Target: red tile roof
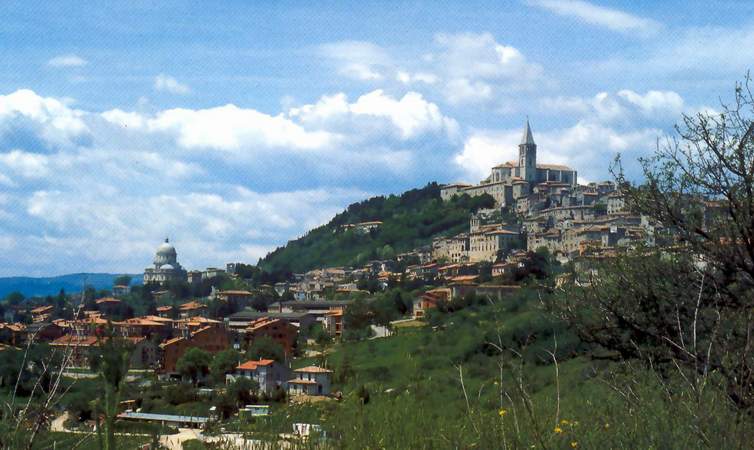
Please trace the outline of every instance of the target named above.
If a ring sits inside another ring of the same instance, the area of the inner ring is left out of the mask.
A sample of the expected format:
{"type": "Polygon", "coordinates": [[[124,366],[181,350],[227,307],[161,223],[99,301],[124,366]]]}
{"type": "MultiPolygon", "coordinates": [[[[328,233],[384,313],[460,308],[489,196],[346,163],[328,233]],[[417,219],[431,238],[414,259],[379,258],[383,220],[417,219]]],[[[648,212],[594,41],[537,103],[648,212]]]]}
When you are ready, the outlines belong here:
{"type": "Polygon", "coordinates": [[[236,369],[241,370],[256,370],[257,367],[262,366],[267,366],[272,365],[276,361],[268,359],[261,359],[259,360],[250,360],[243,363],[237,366],[236,369]]]}

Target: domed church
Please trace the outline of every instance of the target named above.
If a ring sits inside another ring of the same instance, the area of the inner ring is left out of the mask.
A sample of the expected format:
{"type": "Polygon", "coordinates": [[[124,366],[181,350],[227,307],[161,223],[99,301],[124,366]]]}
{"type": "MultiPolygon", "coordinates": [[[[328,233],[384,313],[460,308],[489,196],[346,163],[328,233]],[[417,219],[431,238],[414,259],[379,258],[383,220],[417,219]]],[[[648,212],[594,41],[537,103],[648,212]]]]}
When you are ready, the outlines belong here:
{"type": "Polygon", "coordinates": [[[166,238],[164,242],[158,247],[153,261],[154,267],[145,268],[143,280],[144,284],[155,283],[163,285],[168,282],[177,280],[184,281],[187,279],[187,273],[177,261],[177,254],[175,248],[169,243],[169,239],[166,238]]]}

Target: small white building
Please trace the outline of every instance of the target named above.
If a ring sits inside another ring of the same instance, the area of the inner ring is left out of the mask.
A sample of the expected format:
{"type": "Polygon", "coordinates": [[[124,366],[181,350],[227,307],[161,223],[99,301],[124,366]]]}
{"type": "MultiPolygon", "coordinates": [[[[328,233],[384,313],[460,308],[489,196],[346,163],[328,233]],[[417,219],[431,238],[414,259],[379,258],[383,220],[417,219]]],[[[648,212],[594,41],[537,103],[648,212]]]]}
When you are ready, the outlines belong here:
{"type": "Polygon", "coordinates": [[[283,365],[273,360],[267,359],[246,361],[235,368],[234,373],[226,375],[226,383],[234,382],[239,378],[244,377],[250,379],[258,384],[260,393],[270,394],[278,387],[282,387],[289,374],[288,369],[283,365]]]}
{"type": "Polygon", "coordinates": [[[330,395],[331,387],[331,379],[332,371],[330,370],[315,366],[310,366],[293,370],[296,378],[288,381],[288,391],[290,396],[301,395],[312,395],[317,396],[330,395]]]}

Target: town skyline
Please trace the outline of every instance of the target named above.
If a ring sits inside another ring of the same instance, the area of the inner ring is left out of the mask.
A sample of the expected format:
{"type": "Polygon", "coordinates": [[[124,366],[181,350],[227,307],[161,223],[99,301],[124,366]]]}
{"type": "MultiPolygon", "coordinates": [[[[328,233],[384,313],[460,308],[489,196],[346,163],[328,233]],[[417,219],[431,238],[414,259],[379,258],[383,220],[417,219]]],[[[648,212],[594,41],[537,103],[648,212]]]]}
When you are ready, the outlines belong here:
{"type": "Polygon", "coordinates": [[[46,276],[78,272],[140,273],[162,239],[169,236],[179,249],[185,267],[200,268],[238,261],[253,263],[267,252],[325,222],[349,204],[376,195],[399,193],[428,183],[477,182],[494,166],[515,158],[522,124],[529,115],[543,161],[574,167],[581,182],[607,180],[609,162],[620,151],[635,178],[635,157],[648,155],[684,113],[717,108],[719,92],[731,92],[752,59],[746,43],[754,28],[745,11],[752,7],[731,2],[716,5],[668,3],[627,7],[617,2],[557,2],[534,0],[501,6],[480,2],[465,7],[490,13],[472,18],[461,6],[420,3],[393,13],[378,5],[306,7],[232,4],[192,12],[186,3],[136,4],[124,10],[81,4],[73,6],[47,5],[31,10],[20,4],[6,3],[0,9],[9,20],[0,25],[6,60],[0,79],[0,276],[46,276]],[[177,20],[190,11],[198,20],[177,20]]]}

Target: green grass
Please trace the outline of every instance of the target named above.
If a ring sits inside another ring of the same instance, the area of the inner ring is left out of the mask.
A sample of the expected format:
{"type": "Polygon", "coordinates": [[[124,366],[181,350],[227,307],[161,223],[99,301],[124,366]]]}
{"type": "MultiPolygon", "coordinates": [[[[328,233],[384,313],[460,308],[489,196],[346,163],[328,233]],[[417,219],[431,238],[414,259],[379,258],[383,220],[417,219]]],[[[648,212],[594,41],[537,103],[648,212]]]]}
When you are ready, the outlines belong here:
{"type": "MultiPolygon", "coordinates": [[[[61,450],[73,448],[75,447],[80,450],[99,450],[99,445],[96,435],[88,435],[71,433],[49,432],[41,436],[35,441],[33,449],[44,450],[57,449],[61,450]]],[[[138,436],[125,436],[121,437],[116,437],[116,444],[119,449],[128,450],[137,449],[143,444],[150,442],[150,438],[138,436]]]]}

